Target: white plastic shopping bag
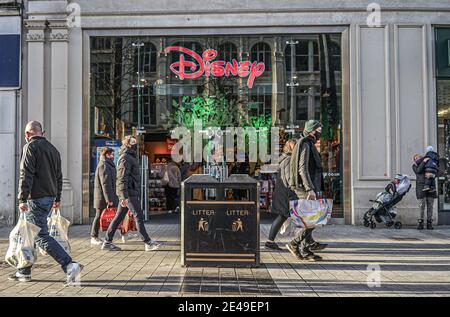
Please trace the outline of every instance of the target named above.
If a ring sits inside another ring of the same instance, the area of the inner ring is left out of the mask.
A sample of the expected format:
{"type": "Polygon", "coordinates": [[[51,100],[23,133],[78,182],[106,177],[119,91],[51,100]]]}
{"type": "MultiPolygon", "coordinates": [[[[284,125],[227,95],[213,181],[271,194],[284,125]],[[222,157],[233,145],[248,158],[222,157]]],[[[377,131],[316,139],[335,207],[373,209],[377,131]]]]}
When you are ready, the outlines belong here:
{"type": "Polygon", "coordinates": [[[291,220],[297,228],[298,227],[305,228],[322,226],[327,224],[331,217],[332,211],[332,199],[307,200],[309,199],[290,200],[290,210],[291,220]]]}
{"type": "Polygon", "coordinates": [[[49,235],[55,239],[63,248],[69,255],[70,252],[70,247],[68,235],[69,225],[70,227],[70,221],[65,218],[61,215],[60,210],[55,207],[52,211],[51,215],[48,219],[48,223],[49,235]]]}
{"type": "Polygon", "coordinates": [[[281,228],[280,229],[279,234],[282,236],[288,237],[292,237],[297,236],[300,230],[299,228],[294,225],[294,224],[289,217],[283,224],[281,228]]]}
{"type": "Polygon", "coordinates": [[[22,213],[17,224],[11,232],[10,235],[10,244],[5,256],[5,260],[8,264],[17,269],[20,269],[32,266],[37,258],[35,247],[35,239],[41,229],[36,225],[26,220],[26,215],[22,213]]]}

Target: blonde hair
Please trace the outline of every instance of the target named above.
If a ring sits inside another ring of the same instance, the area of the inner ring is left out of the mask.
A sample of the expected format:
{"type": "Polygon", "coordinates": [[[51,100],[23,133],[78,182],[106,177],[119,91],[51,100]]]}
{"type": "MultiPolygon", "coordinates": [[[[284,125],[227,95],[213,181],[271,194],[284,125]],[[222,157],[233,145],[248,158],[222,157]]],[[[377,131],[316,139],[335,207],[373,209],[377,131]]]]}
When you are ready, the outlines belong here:
{"type": "Polygon", "coordinates": [[[287,153],[286,154],[292,153],[293,150],[295,146],[297,141],[295,139],[291,139],[287,141],[283,147],[283,153],[287,153]]]}

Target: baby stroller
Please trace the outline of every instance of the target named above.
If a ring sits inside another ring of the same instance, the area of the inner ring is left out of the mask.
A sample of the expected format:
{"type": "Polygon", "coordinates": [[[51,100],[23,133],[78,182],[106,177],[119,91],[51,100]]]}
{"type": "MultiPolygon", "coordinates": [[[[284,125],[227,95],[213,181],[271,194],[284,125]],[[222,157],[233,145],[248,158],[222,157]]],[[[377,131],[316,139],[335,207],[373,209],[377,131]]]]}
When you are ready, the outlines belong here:
{"type": "Polygon", "coordinates": [[[392,181],[386,186],[385,191],[378,194],[375,200],[368,200],[373,203],[372,207],[364,214],[364,226],[372,229],[376,228],[376,222],[383,223],[388,227],[394,226],[397,230],[402,228],[402,223],[394,220],[397,214],[395,205],[401,201],[411,187],[410,179],[405,175],[397,174],[393,181],[392,181]]]}

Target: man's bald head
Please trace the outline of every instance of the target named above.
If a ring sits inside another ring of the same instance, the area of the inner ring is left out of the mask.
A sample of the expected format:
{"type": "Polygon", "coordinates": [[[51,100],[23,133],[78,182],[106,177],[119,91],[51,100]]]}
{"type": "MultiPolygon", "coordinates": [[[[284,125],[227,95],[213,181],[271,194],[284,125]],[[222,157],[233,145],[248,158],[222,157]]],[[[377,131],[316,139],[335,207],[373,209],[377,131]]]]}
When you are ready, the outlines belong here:
{"type": "Polygon", "coordinates": [[[42,126],[40,122],[36,121],[32,121],[28,122],[25,128],[25,133],[27,138],[29,138],[33,136],[42,136],[43,132],[42,126]]]}

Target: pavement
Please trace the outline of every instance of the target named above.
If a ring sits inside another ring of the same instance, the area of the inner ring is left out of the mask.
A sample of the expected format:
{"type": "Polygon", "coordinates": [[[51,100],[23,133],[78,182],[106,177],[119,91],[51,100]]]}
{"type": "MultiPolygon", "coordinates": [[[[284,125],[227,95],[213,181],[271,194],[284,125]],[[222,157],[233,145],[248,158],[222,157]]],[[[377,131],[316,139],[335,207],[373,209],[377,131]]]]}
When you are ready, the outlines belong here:
{"type": "Polygon", "coordinates": [[[261,266],[257,268],[188,268],[180,266],[180,226],[177,214],[163,217],[154,217],[146,226],[152,237],[166,244],[160,250],[145,253],[143,243],[133,239],[124,245],[117,235],[117,243],[123,250],[119,252],[101,251],[99,247],[90,247],[89,226],[72,226],[69,233],[73,258],[85,265],[79,286],[64,288],[65,275],[57,264],[48,256],[40,256],[33,269],[33,280],[28,283],[10,282],[6,277],[15,271],[3,261],[8,245],[8,234],[12,228],[0,228],[0,296],[30,296],[34,297],[61,296],[89,297],[94,296],[110,297],[121,296],[243,296],[368,297],[385,297],[426,296],[435,297],[450,296],[450,227],[437,227],[432,231],[418,231],[412,228],[398,230],[382,228],[372,229],[351,226],[331,225],[315,230],[314,239],[330,244],[328,248],[319,253],[324,258],[322,262],[311,263],[299,262],[283,246],[291,237],[278,236],[277,241],[284,251],[268,251],[263,245],[270,228],[271,219],[263,220],[261,226],[261,266]]]}

